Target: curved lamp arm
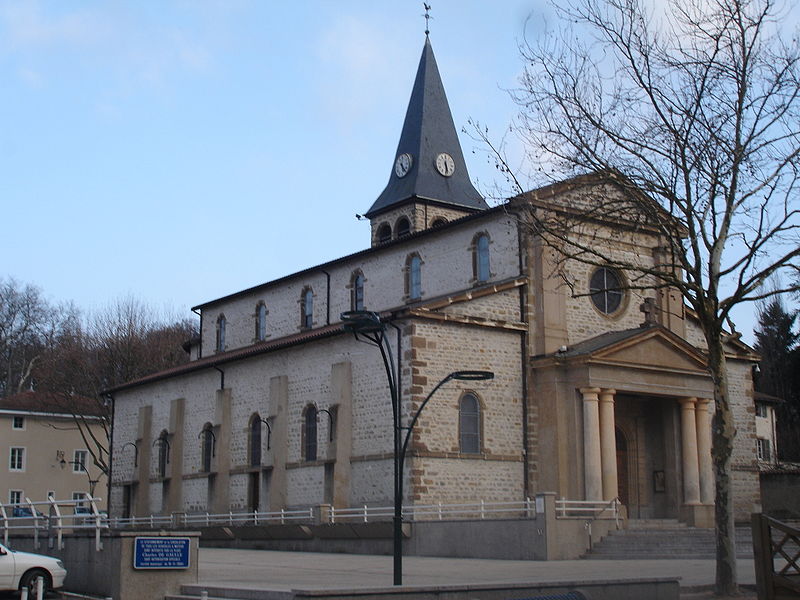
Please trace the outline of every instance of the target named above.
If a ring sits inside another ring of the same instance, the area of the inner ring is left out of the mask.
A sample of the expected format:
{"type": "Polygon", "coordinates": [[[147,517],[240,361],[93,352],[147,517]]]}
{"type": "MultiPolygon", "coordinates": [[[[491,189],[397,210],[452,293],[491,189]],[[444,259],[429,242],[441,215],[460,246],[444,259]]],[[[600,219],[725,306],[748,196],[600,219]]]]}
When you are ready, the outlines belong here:
{"type": "Polygon", "coordinates": [[[333,430],[334,422],[334,418],[332,413],[327,409],[317,409],[317,413],[326,413],[329,418],[329,441],[332,442],[334,438],[334,428],[333,430]]]}
{"type": "Polygon", "coordinates": [[[152,446],[156,446],[156,443],[166,444],[167,452],[166,459],[167,464],[170,462],[169,457],[171,449],[171,446],[168,439],[165,437],[158,437],[153,441],[152,446]]]}
{"type": "Polygon", "coordinates": [[[212,457],[217,455],[215,454],[216,447],[216,442],[217,444],[216,436],[212,428],[205,428],[198,433],[198,440],[202,436],[207,433],[211,434],[213,442],[212,449],[212,457]]]}
{"type": "Polygon", "coordinates": [[[480,381],[494,379],[494,373],[489,371],[456,371],[449,374],[436,385],[427,396],[414,415],[411,422],[408,427],[403,427],[406,431],[400,454],[400,464],[403,465],[410,437],[421,413],[436,391],[445,384],[451,380],[472,381],[480,381]]]}
{"type": "Polygon", "coordinates": [[[270,446],[272,430],[271,426],[267,419],[261,418],[259,416],[259,421],[265,425],[266,425],[268,430],[267,445],[267,450],[270,450],[270,446]]]}
{"type": "Polygon", "coordinates": [[[134,449],[134,467],[138,467],[138,445],[134,442],[127,442],[122,446],[120,451],[124,451],[125,447],[132,446],[134,449]]]}

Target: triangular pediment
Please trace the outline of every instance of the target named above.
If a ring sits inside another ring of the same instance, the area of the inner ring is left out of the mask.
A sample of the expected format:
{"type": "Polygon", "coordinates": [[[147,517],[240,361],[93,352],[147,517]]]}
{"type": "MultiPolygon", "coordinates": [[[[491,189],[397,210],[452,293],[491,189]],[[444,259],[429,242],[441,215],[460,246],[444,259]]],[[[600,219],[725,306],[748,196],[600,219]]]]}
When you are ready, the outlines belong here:
{"type": "Polygon", "coordinates": [[[648,368],[683,371],[706,372],[706,357],[701,351],[670,331],[660,326],[652,326],[631,330],[610,332],[576,344],[563,352],[555,354],[557,358],[594,364],[601,363],[640,368],[648,368]]]}
{"type": "Polygon", "coordinates": [[[682,340],[673,338],[660,328],[646,335],[635,337],[598,350],[591,354],[592,362],[600,360],[604,362],[661,368],[673,370],[706,371],[705,357],[696,349],[682,340]]]}

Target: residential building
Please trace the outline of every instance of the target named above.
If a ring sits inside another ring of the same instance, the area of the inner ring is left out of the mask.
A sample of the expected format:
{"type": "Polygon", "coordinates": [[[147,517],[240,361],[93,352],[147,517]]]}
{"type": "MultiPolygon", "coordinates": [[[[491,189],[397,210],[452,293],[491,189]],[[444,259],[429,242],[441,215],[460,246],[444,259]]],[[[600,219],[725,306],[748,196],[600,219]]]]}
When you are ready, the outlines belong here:
{"type": "Polygon", "coordinates": [[[102,498],[100,506],[105,509],[107,496],[107,478],[93,460],[96,445],[87,433],[107,443],[103,413],[93,399],[74,397],[67,399],[45,393],[27,391],[0,399],[0,430],[5,464],[0,469],[0,503],[13,505],[26,503],[27,499],[36,502],[44,502],[51,496],[58,500],[82,499],[87,494],[102,498]],[[78,415],[88,436],[82,434],[74,415],[78,415]]]}

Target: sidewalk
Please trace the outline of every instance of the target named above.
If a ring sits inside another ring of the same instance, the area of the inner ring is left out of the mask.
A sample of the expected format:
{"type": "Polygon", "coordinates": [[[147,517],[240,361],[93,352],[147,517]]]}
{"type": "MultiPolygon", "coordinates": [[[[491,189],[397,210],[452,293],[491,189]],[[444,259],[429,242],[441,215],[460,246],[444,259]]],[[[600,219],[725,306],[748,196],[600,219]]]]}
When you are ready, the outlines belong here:
{"type": "MultiPolygon", "coordinates": [[[[689,592],[713,585],[715,564],[713,560],[626,560],[522,561],[420,557],[413,556],[403,558],[404,573],[403,584],[413,586],[430,586],[456,584],[467,584],[582,581],[658,577],[679,577],[682,591],[689,592]]],[[[199,583],[214,586],[287,591],[291,589],[339,589],[392,587],[392,556],[311,553],[205,548],[199,550],[199,583]]],[[[755,585],[753,559],[738,559],[739,584],[755,585]]]]}

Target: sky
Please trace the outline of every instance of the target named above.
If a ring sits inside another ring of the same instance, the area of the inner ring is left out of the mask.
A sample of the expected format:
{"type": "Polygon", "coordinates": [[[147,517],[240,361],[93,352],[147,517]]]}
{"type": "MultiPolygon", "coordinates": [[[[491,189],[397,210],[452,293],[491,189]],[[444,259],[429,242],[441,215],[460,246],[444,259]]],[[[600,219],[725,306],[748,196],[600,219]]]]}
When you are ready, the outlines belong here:
{"type": "MultiPolygon", "coordinates": [[[[0,5],[0,197],[2,220],[0,275],[39,286],[54,301],[70,300],[89,311],[130,293],[154,305],[188,313],[189,307],[362,249],[369,246],[369,224],[354,217],[367,210],[387,183],[424,39],[423,2],[268,1],[28,1],[4,0],[0,5]]],[[[514,85],[521,66],[517,50],[531,2],[505,2],[501,11],[476,0],[437,1],[431,13],[431,38],[458,128],[472,117],[503,131],[515,111],[505,89],[514,85]]],[[[471,155],[473,142],[463,138],[472,180],[495,177],[483,154],[471,155]]]]}
{"type": "MultiPolygon", "coordinates": [[[[188,317],[193,306],[368,247],[369,224],[354,217],[368,209],[388,180],[424,37],[423,2],[202,0],[82,1],[0,1],[0,176],[0,276],[38,285],[52,302],[71,301],[88,312],[131,294],[158,309],[188,317]]],[[[467,127],[469,118],[481,122],[498,140],[518,110],[508,95],[523,67],[518,48],[526,33],[534,36],[549,15],[543,2],[523,1],[435,0],[431,13],[430,36],[457,128],[467,127]]],[[[479,144],[463,133],[461,139],[471,177],[481,190],[491,190],[498,175],[479,144]]]]}

